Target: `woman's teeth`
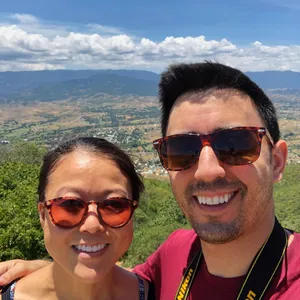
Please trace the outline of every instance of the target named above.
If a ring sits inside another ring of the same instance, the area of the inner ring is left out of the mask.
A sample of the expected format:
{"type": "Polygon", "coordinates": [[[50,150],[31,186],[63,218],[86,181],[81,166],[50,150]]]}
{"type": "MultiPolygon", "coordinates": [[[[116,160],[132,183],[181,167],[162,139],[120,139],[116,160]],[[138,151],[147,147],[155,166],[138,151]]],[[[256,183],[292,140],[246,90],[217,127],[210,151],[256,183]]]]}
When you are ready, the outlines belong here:
{"type": "Polygon", "coordinates": [[[78,250],[84,252],[90,253],[97,252],[103,249],[108,245],[106,244],[101,244],[97,245],[90,246],[86,245],[74,245],[73,247],[78,250]]]}

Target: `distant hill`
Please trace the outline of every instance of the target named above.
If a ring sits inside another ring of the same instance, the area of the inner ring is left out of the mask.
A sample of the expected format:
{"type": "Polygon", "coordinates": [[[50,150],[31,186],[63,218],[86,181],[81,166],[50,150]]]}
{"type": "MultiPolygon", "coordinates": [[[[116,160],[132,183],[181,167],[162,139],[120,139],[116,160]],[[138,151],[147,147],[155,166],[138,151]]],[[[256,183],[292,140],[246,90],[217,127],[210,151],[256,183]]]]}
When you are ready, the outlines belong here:
{"type": "Polygon", "coordinates": [[[20,99],[28,100],[51,101],[88,95],[94,95],[100,93],[104,93],[112,95],[125,95],[132,94],[142,96],[153,96],[157,95],[157,83],[149,80],[137,79],[125,76],[121,76],[110,73],[101,73],[85,79],[77,79],[65,81],[49,86],[43,86],[33,89],[31,92],[21,95],[20,99]]]}
{"type": "Polygon", "coordinates": [[[0,96],[8,95],[14,93],[29,91],[33,88],[37,87],[41,85],[51,85],[60,82],[73,79],[80,79],[87,78],[98,73],[100,71],[92,70],[75,71],[71,70],[55,70],[53,71],[33,71],[11,72],[0,72],[0,96]]]}
{"type": "MultiPolygon", "coordinates": [[[[0,102],[21,101],[30,101],[34,100],[45,101],[49,101],[63,99],[71,97],[79,97],[85,95],[94,95],[100,93],[105,93],[113,95],[121,95],[130,94],[144,96],[153,96],[157,95],[157,86],[159,79],[159,74],[153,72],[141,70],[57,70],[53,71],[36,71],[14,72],[0,72],[0,102]]],[[[288,89],[286,93],[290,93],[289,89],[293,90],[292,93],[300,89],[300,73],[289,71],[266,71],[264,72],[246,72],[247,75],[264,89],[269,89],[284,90],[288,89]]]]}
{"type": "Polygon", "coordinates": [[[284,71],[266,71],[262,72],[248,72],[246,73],[252,80],[258,84],[264,89],[277,89],[281,88],[296,89],[300,89],[300,72],[284,71]]]}
{"type": "Polygon", "coordinates": [[[103,92],[115,94],[117,89],[121,94],[125,93],[132,94],[143,94],[152,95],[156,92],[159,75],[153,72],[140,70],[59,70],[47,71],[34,71],[12,72],[0,72],[0,99],[5,100],[23,99],[24,100],[36,99],[42,96],[51,100],[56,96],[56,91],[58,99],[65,94],[70,94],[74,95],[76,91],[83,91],[87,89],[93,94],[93,87],[97,90],[94,92],[103,92]],[[128,85],[127,89],[123,85],[128,85]],[[97,87],[97,79],[99,81],[97,87]],[[155,86],[154,91],[152,86],[155,86]]]}

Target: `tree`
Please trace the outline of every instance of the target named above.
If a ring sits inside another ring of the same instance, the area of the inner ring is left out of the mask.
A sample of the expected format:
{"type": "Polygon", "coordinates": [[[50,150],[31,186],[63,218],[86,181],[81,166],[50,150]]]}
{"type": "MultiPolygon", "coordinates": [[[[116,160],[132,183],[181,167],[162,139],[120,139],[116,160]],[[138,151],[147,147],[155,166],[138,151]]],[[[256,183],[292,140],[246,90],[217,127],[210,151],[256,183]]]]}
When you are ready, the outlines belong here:
{"type": "Polygon", "coordinates": [[[20,162],[13,162],[9,161],[0,165],[0,254],[0,260],[4,260],[18,258],[32,259],[47,256],[43,243],[43,235],[39,221],[36,201],[37,197],[36,193],[39,165],[27,164],[20,162]]]}

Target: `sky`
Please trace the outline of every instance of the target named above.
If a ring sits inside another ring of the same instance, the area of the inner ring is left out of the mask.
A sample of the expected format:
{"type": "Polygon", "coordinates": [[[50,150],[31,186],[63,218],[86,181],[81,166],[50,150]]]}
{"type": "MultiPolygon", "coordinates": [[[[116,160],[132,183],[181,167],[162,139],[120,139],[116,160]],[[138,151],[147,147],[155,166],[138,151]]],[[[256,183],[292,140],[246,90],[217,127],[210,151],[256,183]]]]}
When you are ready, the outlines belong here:
{"type": "Polygon", "coordinates": [[[300,0],[209,0],[187,0],[183,1],[173,0],[153,0],[149,1],[125,0],[47,0],[1,0],[0,13],[0,71],[71,69],[140,69],[161,72],[170,64],[184,62],[200,62],[204,60],[218,61],[246,71],[282,70],[300,71],[300,0]]]}

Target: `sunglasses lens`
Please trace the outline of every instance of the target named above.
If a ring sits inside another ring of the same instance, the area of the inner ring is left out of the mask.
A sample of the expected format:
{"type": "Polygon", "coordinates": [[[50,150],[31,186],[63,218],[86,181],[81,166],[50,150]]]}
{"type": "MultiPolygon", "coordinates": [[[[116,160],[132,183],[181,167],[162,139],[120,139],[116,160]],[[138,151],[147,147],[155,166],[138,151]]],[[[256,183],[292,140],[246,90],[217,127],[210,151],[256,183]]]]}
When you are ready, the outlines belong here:
{"type": "Polygon", "coordinates": [[[259,128],[253,127],[250,128],[246,127],[242,128],[241,127],[224,130],[203,136],[187,134],[169,136],[163,139],[159,146],[155,146],[159,154],[160,160],[164,168],[173,171],[178,171],[187,169],[193,165],[197,160],[202,149],[202,143],[208,143],[210,144],[219,160],[230,165],[243,165],[252,163],[257,160],[260,154],[261,146],[261,137],[258,132],[259,128]]]}
{"type": "Polygon", "coordinates": [[[85,208],[84,201],[77,199],[62,199],[53,203],[51,207],[51,211],[52,217],[56,225],[63,227],[72,227],[78,225],[81,221],[85,211],[85,208]]]}
{"type": "Polygon", "coordinates": [[[257,131],[252,130],[246,129],[228,130],[221,131],[217,133],[214,139],[213,146],[217,156],[219,160],[227,164],[234,165],[242,165],[249,164],[255,161],[259,157],[260,149],[260,143],[258,137],[257,131]]]}
{"type": "Polygon", "coordinates": [[[129,200],[122,198],[110,198],[100,203],[99,208],[99,213],[100,213],[103,220],[108,226],[113,227],[120,227],[125,225],[130,219],[132,215],[133,211],[133,207],[131,204],[129,200]]]}
{"type": "Polygon", "coordinates": [[[164,168],[175,171],[183,170],[188,168],[198,159],[201,148],[201,141],[199,136],[193,135],[177,135],[171,136],[165,139],[160,145],[159,154],[161,162],[164,168]]]}

